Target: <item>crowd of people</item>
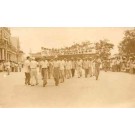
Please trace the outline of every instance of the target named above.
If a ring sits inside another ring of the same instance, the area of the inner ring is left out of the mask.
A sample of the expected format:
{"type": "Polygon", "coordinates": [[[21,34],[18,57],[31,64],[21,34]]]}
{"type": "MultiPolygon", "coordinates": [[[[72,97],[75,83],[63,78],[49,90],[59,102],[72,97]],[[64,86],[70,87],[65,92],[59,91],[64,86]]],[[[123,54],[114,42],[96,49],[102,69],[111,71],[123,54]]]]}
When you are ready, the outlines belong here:
{"type": "Polygon", "coordinates": [[[131,56],[133,57],[114,57],[110,59],[107,59],[103,61],[103,69],[106,71],[111,70],[109,71],[116,72],[124,72],[132,74],[135,74],[135,56],[131,56]]]}
{"type": "Polygon", "coordinates": [[[80,57],[71,57],[66,58],[64,57],[55,57],[52,59],[48,59],[48,57],[43,57],[39,60],[38,61],[33,57],[27,57],[23,64],[20,62],[7,61],[3,62],[0,63],[0,70],[1,72],[6,71],[8,76],[11,72],[21,72],[23,67],[24,67],[25,77],[25,84],[28,85],[35,86],[33,85],[38,85],[39,81],[38,74],[39,71],[41,73],[41,77],[43,81],[43,86],[44,88],[47,84],[48,80],[53,78],[56,86],[57,86],[61,83],[64,83],[66,79],[69,79],[75,77],[75,75],[79,78],[80,78],[84,75],[85,78],[95,76],[96,80],[98,80],[100,70],[104,70],[105,72],[109,71],[114,72],[126,72],[131,74],[135,74],[135,56],[129,57],[124,57],[118,56],[120,57],[114,57],[109,59],[105,58],[101,58],[98,54],[94,56],[87,56],[82,58],[80,57]]]}
{"type": "Polygon", "coordinates": [[[100,68],[101,61],[98,55],[96,58],[88,57],[90,58],[82,58],[84,59],[78,58],[56,58],[48,60],[46,57],[44,57],[39,61],[38,62],[33,58],[27,57],[26,61],[24,62],[25,76],[25,84],[28,85],[34,86],[39,84],[38,73],[39,72],[41,73],[41,75],[43,82],[43,86],[44,88],[47,84],[48,80],[49,79],[53,78],[54,80],[55,85],[57,86],[61,83],[64,83],[66,79],[70,79],[76,76],[74,75],[77,74],[77,77],[80,78],[83,76],[82,71],[84,70],[86,79],[88,77],[90,77],[95,76],[97,81],[98,79],[100,68]],[[38,70],[39,68],[39,71],[38,70]]]}
{"type": "Polygon", "coordinates": [[[7,76],[8,75],[11,73],[9,72],[19,72],[17,71],[21,72],[23,64],[20,62],[16,62],[8,60],[6,61],[4,61],[0,62],[0,72],[7,72],[7,76]]]}

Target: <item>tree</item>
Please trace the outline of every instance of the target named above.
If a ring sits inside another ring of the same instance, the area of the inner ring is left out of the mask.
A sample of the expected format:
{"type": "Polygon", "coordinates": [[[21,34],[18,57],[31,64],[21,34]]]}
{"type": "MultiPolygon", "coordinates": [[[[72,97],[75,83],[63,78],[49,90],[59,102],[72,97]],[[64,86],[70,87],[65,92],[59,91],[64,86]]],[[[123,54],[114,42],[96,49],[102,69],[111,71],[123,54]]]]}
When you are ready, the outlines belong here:
{"type": "Polygon", "coordinates": [[[119,47],[119,53],[122,55],[129,55],[133,53],[135,53],[135,29],[133,30],[129,30],[125,31],[123,40],[120,42],[119,47]]]}
{"type": "Polygon", "coordinates": [[[113,44],[108,41],[110,40],[105,40],[107,39],[103,40],[98,41],[100,42],[95,43],[95,45],[96,53],[99,54],[102,59],[106,58],[110,58],[109,57],[111,54],[111,52],[110,52],[114,45],[113,44]]]}

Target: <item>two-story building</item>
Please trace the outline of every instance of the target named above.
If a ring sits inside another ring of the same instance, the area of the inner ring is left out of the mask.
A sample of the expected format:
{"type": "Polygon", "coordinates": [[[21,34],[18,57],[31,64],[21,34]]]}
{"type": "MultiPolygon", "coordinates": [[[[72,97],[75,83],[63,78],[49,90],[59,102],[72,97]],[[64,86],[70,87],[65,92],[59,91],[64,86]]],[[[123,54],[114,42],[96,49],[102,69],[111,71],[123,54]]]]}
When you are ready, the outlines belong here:
{"type": "Polygon", "coordinates": [[[8,60],[16,62],[22,61],[23,54],[24,54],[20,49],[20,45],[19,38],[17,37],[12,37],[10,29],[6,27],[0,27],[0,61],[4,61],[8,60]]]}

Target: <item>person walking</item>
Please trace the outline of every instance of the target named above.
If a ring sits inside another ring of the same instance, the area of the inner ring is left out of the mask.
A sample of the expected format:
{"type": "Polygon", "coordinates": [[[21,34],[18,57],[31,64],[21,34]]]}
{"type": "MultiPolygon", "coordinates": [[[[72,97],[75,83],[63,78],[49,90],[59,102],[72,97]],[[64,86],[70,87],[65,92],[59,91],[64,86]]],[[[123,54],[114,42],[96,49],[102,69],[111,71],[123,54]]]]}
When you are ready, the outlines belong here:
{"type": "Polygon", "coordinates": [[[54,62],[53,63],[53,75],[56,87],[57,86],[59,85],[60,73],[60,64],[58,60],[58,58],[55,58],[54,62]]]}
{"type": "Polygon", "coordinates": [[[96,80],[98,80],[100,71],[100,67],[101,61],[99,57],[100,56],[96,56],[96,59],[94,60],[95,66],[95,74],[96,80]]]}
{"type": "Polygon", "coordinates": [[[85,58],[83,62],[83,68],[85,72],[85,78],[87,78],[89,71],[89,62],[87,58],[85,58]]]}
{"type": "Polygon", "coordinates": [[[63,83],[64,81],[64,68],[65,64],[64,60],[60,59],[60,83],[63,83]]]}
{"type": "Polygon", "coordinates": [[[91,56],[89,59],[89,76],[92,77],[93,75],[93,71],[92,73],[93,64],[91,56]]]}
{"type": "Polygon", "coordinates": [[[130,72],[129,70],[130,74],[133,74],[134,64],[133,62],[133,58],[131,58],[130,61],[130,66],[129,64],[130,70],[130,72]]]}
{"type": "Polygon", "coordinates": [[[48,62],[48,79],[51,79],[53,71],[53,62],[54,61],[50,60],[48,62]]]}
{"type": "Polygon", "coordinates": [[[67,79],[70,79],[71,77],[71,65],[72,67],[71,62],[68,58],[66,65],[67,75],[67,79]]]}
{"type": "Polygon", "coordinates": [[[22,63],[20,62],[18,63],[19,71],[20,73],[22,69],[22,63]]]}
{"type": "Polygon", "coordinates": [[[46,58],[44,56],[43,61],[41,61],[40,65],[40,69],[42,76],[43,82],[43,86],[44,88],[47,84],[48,74],[48,68],[49,64],[46,58]]]}
{"type": "Polygon", "coordinates": [[[82,62],[80,58],[78,58],[76,69],[77,68],[78,79],[79,78],[82,76],[82,62]]]}
{"type": "Polygon", "coordinates": [[[15,65],[13,61],[11,61],[11,71],[14,72],[14,69],[15,65]]]}
{"type": "Polygon", "coordinates": [[[24,63],[24,67],[25,77],[25,83],[26,85],[30,85],[30,57],[28,56],[25,61],[24,63]]]}
{"type": "Polygon", "coordinates": [[[31,60],[30,64],[30,68],[31,82],[31,86],[34,86],[34,79],[36,81],[36,85],[38,85],[38,80],[37,73],[37,69],[38,63],[36,62],[34,57],[32,57],[31,60]]]}
{"type": "Polygon", "coordinates": [[[18,63],[15,63],[15,72],[18,72],[18,63]]]}
{"type": "Polygon", "coordinates": [[[133,74],[135,74],[135,58],[134,56],[133,65],[133,74]]]}
{"type": "Polygon", "coordinates": [[[103,67],[105,72],[109,71],[108,70],[108,65],[107,60],[106,58],[103,62],[104,67],[103,65],[103,67]]]}
{"type": "Polygon", "coordinates": [[[76,63],[75,59],[72,58],[71,61],[71,69],[72,77],[76,76],[75,75],[76,63]]]}
{"type": "Polygon", "coordinates": [[[65,57],[64,59],[64,77],[67,78],[67,71],[66,67],[67,63],[67,59],[65,57]]]}
{"type": "Polygon", "coordinates": [[[120,72],[121,70],[120,65],[121,67],[121,63],[120,58],[117,58],[116,62],[117,72],[120,72]]]}
{"type": "Polygon", "coordinates": [[[5,64],[6,69],[7,73],[7,75],[10,75],[10,67],[11,65],[9,60],[7,60],[5,64]]]}
{"type": "Polygon", "coordinates": [[[0,72],[4,71],[3,70],[3,65],[1,61],[0,63],[0,72]]]}

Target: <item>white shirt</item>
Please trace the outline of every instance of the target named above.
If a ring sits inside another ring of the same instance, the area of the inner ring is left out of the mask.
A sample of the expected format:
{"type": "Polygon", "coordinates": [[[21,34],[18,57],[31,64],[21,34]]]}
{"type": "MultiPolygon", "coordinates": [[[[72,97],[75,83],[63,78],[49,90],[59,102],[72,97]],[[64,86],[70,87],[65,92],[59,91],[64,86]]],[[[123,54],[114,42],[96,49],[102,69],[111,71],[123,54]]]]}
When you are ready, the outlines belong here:
{"type": "Polygon", "coordinates": [[[65,62],[64,61],[60,61],[60,70],[64,70],[65,62]]]}
{"type": "Polygon", "coordinates": [[[92,67],[93,65],[93,61],[89,61],[89,67],[92,67]]]}
{"type": "Polygon", "coordinates": [[[88,69],[89,67],[89,61],[85,60],[84,62],[83,60],[83,67],[84,69],[88,69]]]}
{"type": "Polygon", "coordinates": [[[42,60],[40,64],[41,68],[48,68],[49,64],[47,60],[43,61],[42,60]]]}
{"type": "Polygon", "coordinates": [[[66,64],[66,69],[70,70],[72,68],[72,64],[71,61],[68,61],[66,64]]]}
{"type": "Polygon", "coordinates": [[[77,67],[82,67],[82,61],[80,60],[81,61],[77,61],[77,67]]]}
{"type": "Polygon", "coordinates": [[[55,68],[60,67],[60,65],[59,61],[54,61],[53,64],[54,69],[55,68]]]}
{"type": "Polygon", "coordinates": [[[70,68],[75,69],[76,67],[76,62],[75,61],[71,61],[71,65],[72,67],[70,68]]]}
{"type": "Polygon", "coordinates": [[[24,70],[26,73],[30,72],[29,65],[30,67],[30,62],[31,61],[27,60],[24,62],[24,70]]]}
{"type": "Polygon", "coordinates": [[[34,60],[33,59],[30,63],[30,68],[33,69],[37,69],[37,67],[38,63],[34,60]]]}

